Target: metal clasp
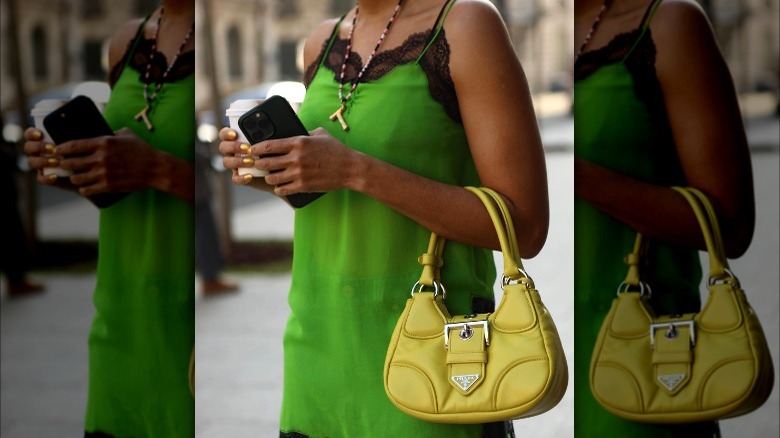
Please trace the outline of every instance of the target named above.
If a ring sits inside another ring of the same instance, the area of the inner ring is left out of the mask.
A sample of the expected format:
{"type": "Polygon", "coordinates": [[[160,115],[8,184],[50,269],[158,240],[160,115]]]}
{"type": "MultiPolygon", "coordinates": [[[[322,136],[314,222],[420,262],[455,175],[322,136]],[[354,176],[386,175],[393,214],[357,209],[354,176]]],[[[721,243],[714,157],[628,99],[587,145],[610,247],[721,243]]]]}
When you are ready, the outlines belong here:
{"type": "Polygon", "coordinates": [[[445,349],[448,349],[449,343],[449,333],[452,328],[461,328],[461,332],[459,333],[459,337],[464,340],[471,338],[473,331],[470,327],[477,326],[482,326],[484,335],[485,345],[489,347],[489,335],[488,324],[486,320],[480,321],[469,321],[445,324],[444,329],[445,349]]]}
{"type": "Polygon", "coordinates": [[[684,320],[680,321],[671,321],[660,323],[654,323],[650,325],[650,338],[651,348],[654,349],[655,343],[655,330],[662,328],[669,328],[665,334],[666,338],[676,338],[679,333],[676,327],[682,327],[687,326],[689,329],[689,333],[691,346],[695,346],[695,326],[693,320],[684,320]]]}

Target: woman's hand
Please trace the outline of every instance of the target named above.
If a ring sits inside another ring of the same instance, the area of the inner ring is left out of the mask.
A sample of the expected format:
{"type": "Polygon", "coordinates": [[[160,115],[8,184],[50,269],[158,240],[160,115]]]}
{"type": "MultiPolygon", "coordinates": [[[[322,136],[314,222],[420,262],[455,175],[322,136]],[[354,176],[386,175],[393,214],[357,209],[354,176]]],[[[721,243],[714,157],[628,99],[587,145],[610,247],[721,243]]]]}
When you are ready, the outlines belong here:
{"type": "Polygon", "coordinates": [[[250,152],[250,145],[242,142],[238,140],[238,136],[235,130],[225,127],[220,130],[219,135],[220,140],[219,149],[220,153],[224,155],[223,160],[223,166],[232,171],[232,183],[238,185],[243,185],[265,191],[273,191],[274,187],[270,185],[261,177],[255,177],[250,174],[239,175],[239,169],[244,168],[251,168],[255,166],[255,160],[249,156],[250,152]]]}
{"type": "Polygon", "coordinates": [[[283,139],[266,140],[250,147],[250,155],[261,157],[253,163],[256,168],[270,172],[265,178],[266,183],[274,186],[274,192],[281,197],[297,193],[316,192],[325,192],[347,188],[351,188],[352,172],[356,167],[360,154],[342,143],[323,128],[317,128],[307,136],[300,136],[283,139]]]}
{"type": "Polygon", "coordinates": [[[54,155],[55,145],[45,142],[41,131],[34,128],[27,128],[24,133],[24,151],[28,156],[28,164],[30,168],[37,171],[37,181],[41,184],[51,185],[57,182],[58,176],[53,174],[44,175],[44,169],[58,167],[60,160],[54,155]]]}
{"type": "Polygon", "coordinates": [[[156,164],[160,153],[129,129],[124,128],[112,136],[105,136],[66,142],[56,146],[54,153],[62,169],[74,171],[69,180],[79,188],[79,193],[87,197],[102,193],[117,192],[131,192],[154,187],[153,182],[159,175],[156,164]]]}
{"type": "Polygon", "coordinates": [[[274,192],[277,196],[286,196],[297,193],[314,192],[325,192],[350,187],[351,175],[355,163],[360,154],[345,145],[322,128],[312,131],[310,136],[301,136],[263,141],[252,146],[238,142],[236,132],[229,128],[223,128],[219,134],[221,141],[218,149],[224,155],[223,164],[225,168],[233,170],[232,183],[239,185],[249,185],[253,187],[274,192]],[[254,168],[271,172],[263,178],[237,174],[239,168],[254,168]]]}
{"type": "Polygon", "coordinates": [[[56,146],[44,143],[40,131],[33,129],[25,131],[25,141],[24,149],[27,154],[30,167],[38,170],[38,182],[45,184],[55,184],[60,187],[76,191],[81,195],[89,198],[104,193],[124,193],[147,189],[155,189],[170,193],[188,202],[193,202],[192,187],[194,183],[194,170],[192,164],[158,150],[147,143],[127,128],[123,128],[114,135],[69,141],[56,146]],[[43,168],[58,166],[74,173],[67,178],[58,178],[53,175],[43,175],[43,168]]]}

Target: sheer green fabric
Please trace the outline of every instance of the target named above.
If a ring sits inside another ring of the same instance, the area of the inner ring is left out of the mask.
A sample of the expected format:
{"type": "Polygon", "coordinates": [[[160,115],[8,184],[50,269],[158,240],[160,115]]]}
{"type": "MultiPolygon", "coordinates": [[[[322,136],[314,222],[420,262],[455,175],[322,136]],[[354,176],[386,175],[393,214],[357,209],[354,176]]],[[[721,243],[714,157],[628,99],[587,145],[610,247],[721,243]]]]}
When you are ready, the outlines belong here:
{"type": "MultiPolygon", "coordinates": [[[[598,331],[620,284],[627,274],[627,266],[621,262],[633,247],[636,231],[575,196],[575,358],[575,435],[586,437],[628,436],[633,437],[711,437],[718,432],[715,423],[671,426],[642,424],[621,419],[605,411],[592,396],[589,385],[590,360],[598,331]]],[[[643,181],[661,186],[686,185],[666,116],[637,97],[637,83],[626,64],[627,59],[636,54],[629,51],[628,55],[618,62],[601,66],[590,75],[575,82],[575,156],[643,181]]],[[[699,287],[701,271],[698,252],[652,240],[642,274],[653,290],[652,304],[658,314],[672,314],[698,311],[700,306],[699,287]]],[[[651,38],[649,28],[645,27],[644,32],[637,32],[638,38],[651,38]]]]}
{"type": "MultiPolygon", "coordinates": [[[[403,413],[392,405],[384,391],[382,374],[387,347],[396,322],[422,269],[416,260],[427,248],[430,232],[413,221],[373,199],[351,190],[332,191],[295,213],[293,277],[288,299],[291,310],[284,337],[284,398],[281,419],[281,431],[303,433],[313,437],[420,436],[481,437],[482,425],[446,425],[423,422],[403,413]]],[[[429,94],[427,77],[416,62],[398,66],[376,81],[360,84],[344,112],[350,131],[345,131],[328,117],[339,107],[338,84],[332,71],[319,66],[298,115],[309,130],[323,127],[353,149],[434,180],[459,186],[480,185],[462,124],[454,122],[429,94]]],[[[454,313],[470,313],[472,296],[492,297],[495,269],[491,251],[449,241],[444,254],[443,282],[447,288],[447,306],[454,313]]]]}
{"type": "MultiPolygon", "coordinates": [[[[96,288],[94,294],[95,314],[89,337],[89,384],[86,431],[107,433],[119,437],[194,437],[194,399],[189,390],[188,367],[194,343],[194,217],[192,207],[186,202],[169,194],[154,190],[135,192],[100,212],[99,251],[96,288]]],[[[132,118],[145,105],[140,73],[126,65],[112,92],[103,114],[113,129],[129,128],[154,147],[191,162],[194,151],[194,74],[163,86],[149,115],[156,128],[151,132],[132,118]]]]}

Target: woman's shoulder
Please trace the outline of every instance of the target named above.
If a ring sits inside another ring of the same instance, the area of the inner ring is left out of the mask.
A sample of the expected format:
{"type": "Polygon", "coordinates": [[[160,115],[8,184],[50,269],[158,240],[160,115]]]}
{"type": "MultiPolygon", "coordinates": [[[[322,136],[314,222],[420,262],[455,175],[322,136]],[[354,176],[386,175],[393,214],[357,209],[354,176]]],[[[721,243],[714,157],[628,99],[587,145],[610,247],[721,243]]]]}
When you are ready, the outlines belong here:
{"type": "Polygon", "coordinates": [[[138,18],[130,21],[121,26],[112,38],[109,44],[108,55],[109,65],[110,71],[123,57],[131,42],[137,33],[141,25],[145,22],[144,18],[138,18]]]}
{"type": "Polygon", "coordinates": [[[712,33],[711,26],[706,14],[700,5],[693,0],[662,0],[657,8],[650,25],[654,35],[654,39],[658,38],[665,39],[671,42],[675,40],[701,37],[703,34],[708,36],[712,33]]]}
{"type": "Polygon", "coordinates": [[[457,56],[458,51],[470,57],[477,53],[485,53],[486,49],[492,52],[501,51],[511,45],[506,25],[497,8],[490,2],[486,0],[457,0],[452,7],[444,22],[444,28],[446,32],[448,42],[452,48],[453,56],[457,56]]]}
{"type": "Polygon", "coordinates": [[[662,0],[651,22],[650,27],[657,50],[657,56],[659,67],[663,68],[664,65],[672,67],[685,65],[690,62],[700,61],[705,63],[710,57],[719,58],[720,53],[711,24],[706,14],[699,4],[692,0],[662,0]]]}
{"type": "Polygon", "coordinates": [[[475,32],[476,34],[472,36],[499,31],[506,27],[497,8],[490,2],[486,0],[458,0],[452,5],[451,9],[446,18],[444,25],[449,34],[467,32],[475,32]]]}
{"type": "Polygon", "coordinates": [[[338,17],[328,19],[317,25],[307,39],[304,46],[304,65],[309,66],[318,56],[323,46],[333,33],[340,20],[338,17]]]}

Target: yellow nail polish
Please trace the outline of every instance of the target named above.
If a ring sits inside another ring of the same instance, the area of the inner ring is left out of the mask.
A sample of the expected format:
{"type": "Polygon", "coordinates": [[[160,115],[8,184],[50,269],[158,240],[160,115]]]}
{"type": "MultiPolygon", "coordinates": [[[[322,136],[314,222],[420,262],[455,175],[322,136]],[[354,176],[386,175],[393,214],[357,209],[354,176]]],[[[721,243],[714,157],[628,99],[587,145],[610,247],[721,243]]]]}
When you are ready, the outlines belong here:
{"type": "Polygon", "coordinates": [[[237,138],[237,134],[236,132],[231,130],[232,131],[228,131],[228,133],[227,133],[230,140],[237,138]]]}
{"type": "Polygon", "coordinates": [[[55,146],[52,144],[47,143],[44,147],[47,151],[51,152],[55,151],[55,146]]]}
{"type": "Polygon", "coordinates": [[[55,181],[57,179],[57,175],[55,174],[50,174],[47,176],[49,181],[55,181]]]}
{"type": "Polygon", "coordinates": [[[242,144],[239,146],[240,150],[244,151],[248,151],[250,148],[250,146],[246,144],[242,144]]]}
{"type": "Polygon", "coordinates": [[[47,160],[48,164],[50,164],[55,165],[59,163],[59,159],[55,158],[50,158],[47,160]]]}
{"type": "Polygon", "coordinates": [[[253,179],[253,175],[249,174],[246,174],[242,176],[245,181],[249,181],[253,179]]]}
{"type": "Polygon", "coordinates": [[[254,162],[255,161],[251,158],[245,158],[241,161],[245,164],[253,164],[254,162]]]}
{"type": "Polygon", "coordinates": [[[33,140],[38,140],[42,138],[42,132],[39,130],[34,130],[32,133],[33,140]]]}

